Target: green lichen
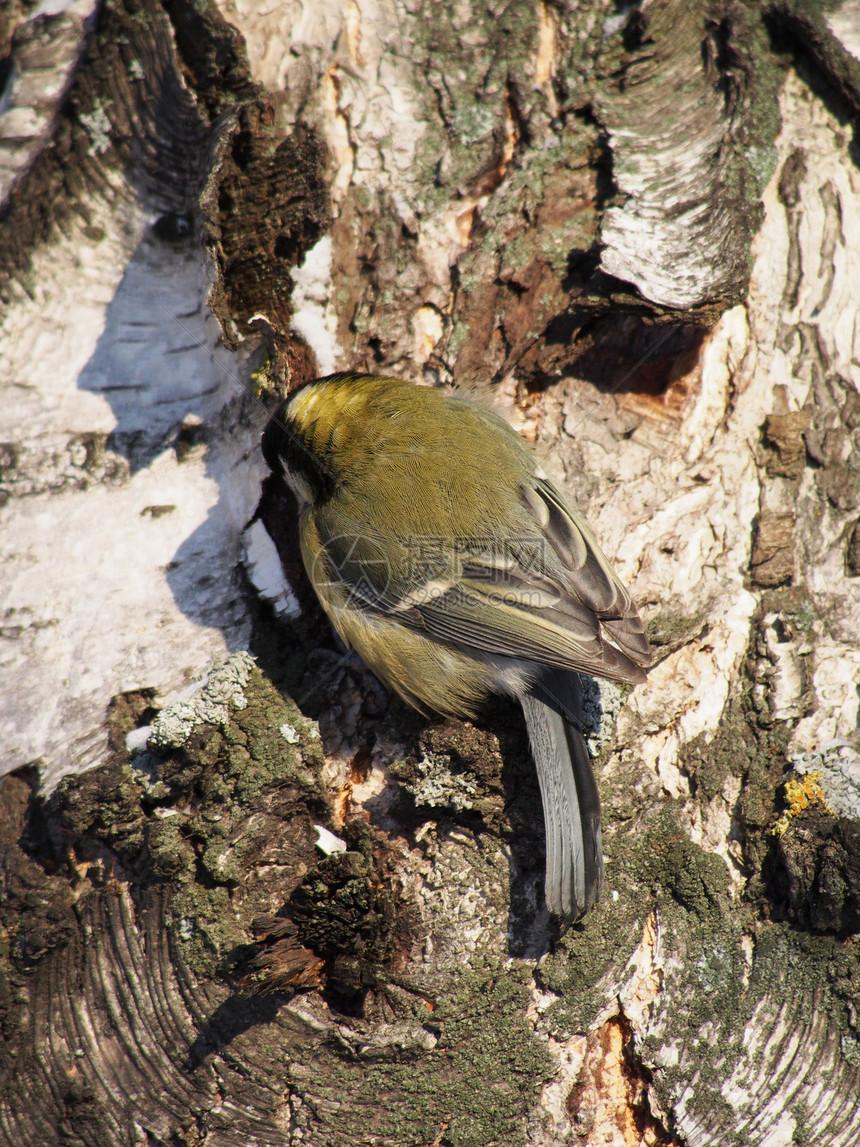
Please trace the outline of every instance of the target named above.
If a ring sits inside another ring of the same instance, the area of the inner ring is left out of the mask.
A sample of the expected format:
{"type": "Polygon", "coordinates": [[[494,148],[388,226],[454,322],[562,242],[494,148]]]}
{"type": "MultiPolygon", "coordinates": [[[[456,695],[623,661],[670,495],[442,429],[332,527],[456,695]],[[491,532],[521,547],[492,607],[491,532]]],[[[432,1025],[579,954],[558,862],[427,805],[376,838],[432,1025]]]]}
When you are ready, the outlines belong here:
{"type": "Polygon", "coordinates": [[[707,624],[706,614],[683,615],[673,614],[659,614],[647,624],[647,635],[651,645],[662,653],[667,654],[694,639],[705,631],[707,624]]]}
{"type": "Polygon", "coordinates": [[[425,754],[415,766],[420,778],[411,783],[405,783],[404,788],[413,795],[416,805],[432,807],[449,808],[458,811],[473,808],[477,787],[473,778],[463,773],[452,773],[451,768],[451,758],[446,754],[425,754]]]}
{"type": "Polygon", "coordinates": [[[64,778],[58,788],[56,799],[61,809],[60,821],[64,829],[75,838],[93,837],[122,852],[136,852],[142,847],[146,830],[146,815],[143,807],[144,781],[126,762],[115,761],[101,768],[64,778]]]}
{"type": "MultiPolygon", "coordinates": [[[[416,1050],[410,1062],[367,1062],[345,1052],[325,1064],[326,1091],[332,1096],[349,1096],[348,1104],[338,1105],[337,1142],[363,1143],[371,1141],[418,1147],[437,1141],[452,1147],[515,1147],[526,1142],[526,1119],[541,1084],[552,1075],[552,1066],[544,1045],[534,1035],[525,1016],[530,1000],[529,970],[502,962],[474,971],[464,970],[440,994],[426,1024],[436,1037],[432,1051],[416,1050]]],[[[317,1087],[308,1088],[297,1078],[297,1092],[319,1103],[317,1087]]]]}
{"type": "MultiPolygon", "coordinates": [[[[703,984],[709,984],[708,996],[724,974],[721,938],[735,909],[727,899],[728,872],[724,860],[692,843],[673,807],[668,805],[620,828],[610,820],[606,822],[605,850],[609,859],[603,900],[586,919],[562,937],[555,952],[544,960],[537,971],[539,984],[559,994],[560,1002],[547,1012],[551,1033],[562,1039],[574,1031],[586,1032],[606,1005],[606,983],[623,980],[625,963],[640,941],[646,917],[656,911],[660,929],[677,931],[680,946],[699,950],[698,958],[689,952],[685,968],[703,984]]],[[[749,911],[743,910],[736,915],[745,919],[749,911]]]]}
{"type": "Polygon", "coordinates": [[[84,128],[91,141],[89,152],[89,156],[100,156],[109,151],[112,145],[111,132],[111,119],[103,107],[95,106],[87,111],[79,111],[78,119],[84,128]]]}
{"type": "Polygon", "coordinates": [[[243,708],[246,704],[243,690],[254,667],[253,659],[247,653],[239,652],[226,659],[223,663],[210,669],[197,687],[192,689],[191,694],[162,709],[153,722],[148,744],[157,750],[182,747],[196,727],[203,725],[227,726],[231,709],[243,708]]]}
{"type": "MultiPolygon", "coordinates": [[[[745,1042],[744,1033],[754,1024],[765,1033],[781,1013],[789,1025],[803,1030],[813,1022],[813,1015],[825,1013],[849,1052],[856,1041],[855,1010],[860,999],[860,960],[855,945],[824,936],[814,936],[780,924],[767,924],[755,919],[750,905],[731,901],[717,888],[691,900],[685,883],[667,896],[661,879],[655,890],[655,905],[663,952],[670,958],[664,963],[662,992],[656,997],[651,1032],[637,1042],[637,1052],[654,1074],[653,1086],[660,1106],[670,1110],[684,1097],[684,1120],[729,1142],[736,1115],[720,1096],[725,1083],[725,1064],[748,1062],[750,1077],[773,1069],[773,1061],[761,1058],[780,1054],[778,1045],[767,1050],[765,1041],[745,1042]],[[722,909],[711,911],[715,893],[722,909]]],[[[707,876],[708,865],[684,848],[674,858],[691,857],[691,866],[707,876]]],[[[669,875],[676,878],[680,866],[669,864],[669,875]]]]}
{"type": "Polygon", "coordinates": [[[229,890],[225,886],[206,887],[194,882],[182,886],[172,894],[165,916],[165,922],[170,929],[176,945],[187,966],[199,976],[211,977],[229,954],[249,940],[248,932],[236,917],[231,905],[229,890]]]}
{"type": "Polygon", "coordinates": [[[628,889],[616,899],[610,890],[582,924],[575,926],[562,936],[555,950],[542,961],[535,972],[537,983],[545,990],[554,992],[560,997],[543,1016],[551,1036],[564,1040],[575,1032],[583,1033],[589,1030],[598,1014],[607,1004],[601,981],[607,976],[620,973],[639,941],[645,918],[652,907],[651,899],[647,894],[637,896],[628,889]]]}
{"type": "Polygon", "coordinates": [[[661,862],[661,876],[663,885],[679,904],[693,912],[701,918],[719,922],[728,907],[727,893],[728,871],[722,858],[706,851],[692,841],[685,839],[669,843],[661,862]]]}
{"type": "Polygon", "coordinates": [[[146,748],[128,760],[118,752],[106,766],[64,780],[54,800],[62,826],[82,859],[91,855],[104,867],[103,846],[113,850],[128,879],[147,887],[153,883],[171,888],[164,914],[187,963],[200,975],[211,975],[232,950],[249,939],[249,920],[259,908],[255,880],[262,853],[282,866],[297,865],[296,880],[315,851],[311,815],[324,823],[329,813],[315,774],[322,754],[317,728],[273,688],[247,654],[237,654],[214,668],[192,695],[162,710],[153,722],[146,748]],[[294,860],[288,843],[272,856],[273,841],[291,834],[300,855],[294,860]],[[281,820],[302,809],[302,819],[285,830],[281,820]]]}
{"type": "Polygon", "coordinates": [[[721,717],[716,736],[699,735],[682,748],[682,766],[692,782],[693,793],[701,800],[709,801],[721,793],[729,777],[747,777],[746,800],[750,802],[751,815],[755,815],[757,823],[763,823],[773,803],[773,783],[768,772],[762,776],[754,798],[749,786],[755,783],[750,777],[757,750],[756,740],[750,737],[748,713],[743,702],[733,697],[727,704],[721,717]]]}

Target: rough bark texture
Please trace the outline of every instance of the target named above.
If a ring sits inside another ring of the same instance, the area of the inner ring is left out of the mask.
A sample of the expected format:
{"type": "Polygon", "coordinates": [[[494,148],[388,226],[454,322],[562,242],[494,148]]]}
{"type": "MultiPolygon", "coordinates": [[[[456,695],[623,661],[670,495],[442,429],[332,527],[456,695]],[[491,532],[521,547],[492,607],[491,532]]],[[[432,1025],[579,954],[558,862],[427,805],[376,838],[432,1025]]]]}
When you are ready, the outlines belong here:
{"type": "Polygon", "coordinates": [[[0,791],[0,1140],[13,1145],[280,1144],[476,1147],[531,1144],[860,1145],[860,750],[860,176],[853,133],[860,108],[860,5],[781,0],[757,5],[650,0],[619,13],[613,4],[226,0],[78,0],[46,10],[18,2],[0,13],[0,297],[3,301],[0,505],[3,775],[0,791]],[[499,702],[480,724],[426,721],[388,699],[368,673],[336,648],[298,567],[293,506],[266,473],[257,445],[271,395],[286,383],[343,366],[483,389],[537,447],[588,518],[642,608],[658,658],[645,686],[590,689],[608,868],[604,902],[561,936],[543,908],[540,800],[519,713],[499,702]]]}

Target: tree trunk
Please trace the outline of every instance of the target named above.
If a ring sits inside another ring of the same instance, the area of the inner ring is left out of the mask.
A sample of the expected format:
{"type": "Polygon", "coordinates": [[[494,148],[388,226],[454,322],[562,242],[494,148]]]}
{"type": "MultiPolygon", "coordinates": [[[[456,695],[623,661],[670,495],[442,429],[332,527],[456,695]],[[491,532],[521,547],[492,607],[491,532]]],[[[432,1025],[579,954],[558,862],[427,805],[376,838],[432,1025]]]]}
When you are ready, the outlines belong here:
{"type": "Polygon", "coordinates": [[[0,110],[0,294],[3,304],[0,500],[4,780],[0,789],[0,1139],[16,1146],[141,1144],[473,1147],[554,1144],[860,1145],[860,749],[860,176],[854,128],[860,108],[860,6],[849,0],[824,12],[811,0],[708,4],[649,0],[620,12],[603,2],[497,3],[85,0],[38,7],[20,0],[0,14],[5,94],[0,110]],[[646,619],[657,664],[635,690],[586,683],[603,808],[606,885],[602,903],[580,923],[560,933],[542,906],[543,834],[539,795],[519,711],[499,701],[480,723],[424,720],[387,697],[366,669],[337,648],[299,568],[293,508],[267,475],[258,437],[283,387],[335,369],[369,370],[485,391],[538,450],[590,522],[646,619]]]}

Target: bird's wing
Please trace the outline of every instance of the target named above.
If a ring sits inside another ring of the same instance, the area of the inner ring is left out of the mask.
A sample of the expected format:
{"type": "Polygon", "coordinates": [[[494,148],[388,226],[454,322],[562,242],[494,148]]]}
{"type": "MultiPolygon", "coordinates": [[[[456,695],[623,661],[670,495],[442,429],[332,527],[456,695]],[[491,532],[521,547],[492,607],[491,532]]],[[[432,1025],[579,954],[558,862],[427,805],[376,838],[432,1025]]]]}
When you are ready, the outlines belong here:
{"type": "Polygon", "coordinates": [[[642,667],[650,662],[650,650],[638,612],[627,590],[617,578],[586,524],[570,509],[552,483],[538,475],[522,488],[522,501],[528,512],[528,530],[481,549],[480,543],[463,553],[458,578],[442,593],[437,582],[435,596],[422,598],[420,586],[411,591],[408,610],[403,601],[399,608],[404,622],[425,630],[432,636],[495,655],[520,658],[559,668],[579,670],[630,684],[645,679],[642,667]]]}
{"type": "Polygon", "coordinates": [[[352,523],[336,535],[322,531],[322,557],[329,565],[327,576],[336,579],[354,607],[382,612],[438,640],[491,655],[521,659],[558,668],[582,671],[632,684],[645,678],[641,666],[650,660],[650,650],[636,608],[586,526],[547,480],[536,476],[523,491],[522,499],[527,511],[526,528],[509,537],[497,537],[497,530],[469,540],[424,539],[411,559],[402,540],[397,561],[391,561],[396,548],[365,523],[352,523]]]}
{"type": "Polygon", "coordinates": [[[541,475],[522,487],[522,499],[541,528],[542,536],[549,548],[548,567],[565,588],[568,595],[592,611],[615,644],[637,665],[648,666],[651,658],[650,647],[636,608],[628,591],[615,574],[588,526],[568,505],[553,484],[541,475]]]}

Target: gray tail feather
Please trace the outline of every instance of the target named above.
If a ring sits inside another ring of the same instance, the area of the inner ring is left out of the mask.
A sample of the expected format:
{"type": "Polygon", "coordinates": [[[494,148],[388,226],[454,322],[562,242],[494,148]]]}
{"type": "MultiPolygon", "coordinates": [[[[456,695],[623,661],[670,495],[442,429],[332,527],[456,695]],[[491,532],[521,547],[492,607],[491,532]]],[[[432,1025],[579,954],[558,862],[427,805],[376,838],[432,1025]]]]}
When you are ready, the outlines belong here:
{"type": "Polygon", "coordinates": [[[576,723],[579,718],[579,676],[569,672],[550,673],[521,699],[528,729],[542,797],[546,836],[546,862],[545,895],[547,906],[552,914],[575,920],[597,903],[601,892],[604,868],[601,842],[599,793],[584,738],[576,723]]]}

